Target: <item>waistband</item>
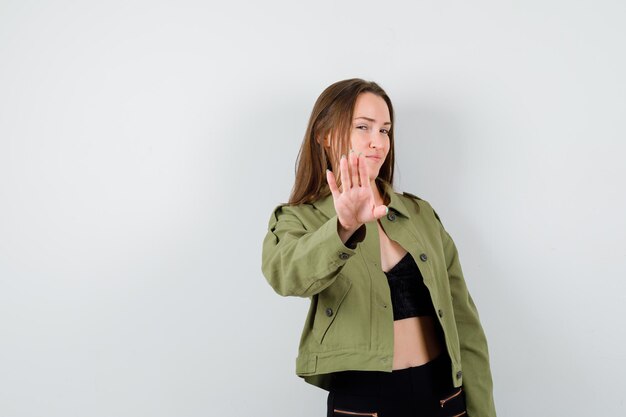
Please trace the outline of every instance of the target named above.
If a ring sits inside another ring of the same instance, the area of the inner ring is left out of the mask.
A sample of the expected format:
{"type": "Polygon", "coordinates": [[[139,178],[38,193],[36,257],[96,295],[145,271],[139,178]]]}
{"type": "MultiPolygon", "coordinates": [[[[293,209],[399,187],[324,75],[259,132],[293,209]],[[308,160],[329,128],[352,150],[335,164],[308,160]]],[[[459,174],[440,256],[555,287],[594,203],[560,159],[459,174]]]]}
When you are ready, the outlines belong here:
{"type": "Polygon", "coordinates": [[[399,395],[413,394],[416,398],[427,398],[452,388],[450,377],[451,373],[451,363],[447,354],[442,354],[433,360],[422,365],[388,372],[372,371],[345,371],[334,373],[332,379],[330,390],[351,395],[358,395],[391,397],[399,395]]]}

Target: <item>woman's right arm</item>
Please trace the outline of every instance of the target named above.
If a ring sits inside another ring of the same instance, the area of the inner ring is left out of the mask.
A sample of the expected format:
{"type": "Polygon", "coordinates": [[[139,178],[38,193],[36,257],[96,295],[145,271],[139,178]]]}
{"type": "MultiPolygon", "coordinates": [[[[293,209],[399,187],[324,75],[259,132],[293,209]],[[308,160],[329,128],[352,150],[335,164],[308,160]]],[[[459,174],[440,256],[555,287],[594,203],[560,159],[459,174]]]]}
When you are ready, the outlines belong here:
{"type": "Polygon", "coordinates": [[[285,296],[295,296],[308,297],[318,293],[333,283],[337,275],[348,260],[355,254],[356,244],[365,238],[365,226],[363,225],[351,235],[349,240],[344,244],[340,235],[338,217],[334,216],[316,230],[307,230],[299,218],[298,213],[304,210],[313,210],[311,206],[286,206],[278,206],[271,215],[268,226],[268,231],[263,242],[262,271],[269,283],[278,294],[285,296]]]}
{"type": "Polygon", "coordinates": [[[269,229],[263,243],[262,270],[267,280],[278,294],[307,297],[318,293],[332,284],[340,270],[355,253],[356,244],[365,238],[365,223],[376,220],[386,214],[388,207],[376,204],[364,155],[356,155],[352,152],[348,159],[344,156],[339,161],[342,183],[340,190],[333,172],[329,170],[326,177],[332,196],[336,214],[318,228],[314,230],[307,229],[301,220],[301,216],[306,216],[308,210],[312,210],[311,205],[280,206],[275,210],[269,222],[269,229]]]}

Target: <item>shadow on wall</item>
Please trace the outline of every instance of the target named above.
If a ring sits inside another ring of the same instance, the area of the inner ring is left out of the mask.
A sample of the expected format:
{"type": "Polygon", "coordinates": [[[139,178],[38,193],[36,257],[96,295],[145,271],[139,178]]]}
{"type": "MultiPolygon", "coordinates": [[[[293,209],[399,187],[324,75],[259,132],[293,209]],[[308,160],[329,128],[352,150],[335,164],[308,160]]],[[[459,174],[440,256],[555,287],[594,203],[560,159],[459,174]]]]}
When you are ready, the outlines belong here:
{"type": "Polygon", "coordinates": [[[418,103],[394,103],[396,114],[396,125],[395,138],[396,160],[395,182],[398,190],[411,192],[428,200],[440,195],[458,195],[456,187],[461,183],[456,180],[466,169],[466,160],[463,156],[469,144],[463,140],[463,126],[458,117],[444,109],[418,103]]]}

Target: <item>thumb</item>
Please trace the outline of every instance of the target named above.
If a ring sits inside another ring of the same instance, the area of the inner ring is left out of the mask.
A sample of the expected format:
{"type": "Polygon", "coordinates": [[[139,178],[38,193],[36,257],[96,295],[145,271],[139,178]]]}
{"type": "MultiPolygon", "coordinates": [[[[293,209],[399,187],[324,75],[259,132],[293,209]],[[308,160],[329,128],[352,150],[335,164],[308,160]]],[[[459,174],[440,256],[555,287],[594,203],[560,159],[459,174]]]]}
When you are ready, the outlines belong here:
{"type": "Polygon", "coordinates": [[[388,213],[388,207],[384,205],[380,205],[380,206],[375,207],[373,211],[373,214],[376,219],[378,219],[384,216],[388,213]]]}

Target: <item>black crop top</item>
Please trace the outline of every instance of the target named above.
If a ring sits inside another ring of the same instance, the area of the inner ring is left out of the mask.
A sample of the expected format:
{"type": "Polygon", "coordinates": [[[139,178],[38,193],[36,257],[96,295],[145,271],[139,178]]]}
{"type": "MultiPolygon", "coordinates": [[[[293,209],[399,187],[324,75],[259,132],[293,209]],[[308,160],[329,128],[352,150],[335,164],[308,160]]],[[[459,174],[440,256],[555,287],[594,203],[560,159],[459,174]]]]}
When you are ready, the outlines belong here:
{"type": "Polygon", "coordinates": [[[436,316],[435,310],[428,290],[423,281],[423,277],[412,256],[408,252],[395,266],[385,273],[387,277],[390,289],[393,311],[394,320],[398,320],[410,317],[423,316],[436,316]]]}

